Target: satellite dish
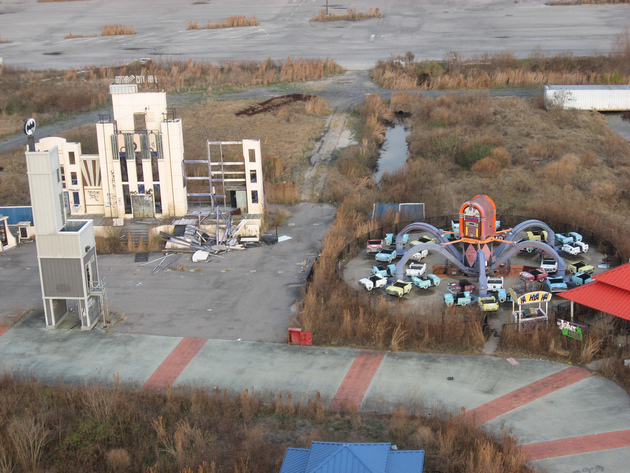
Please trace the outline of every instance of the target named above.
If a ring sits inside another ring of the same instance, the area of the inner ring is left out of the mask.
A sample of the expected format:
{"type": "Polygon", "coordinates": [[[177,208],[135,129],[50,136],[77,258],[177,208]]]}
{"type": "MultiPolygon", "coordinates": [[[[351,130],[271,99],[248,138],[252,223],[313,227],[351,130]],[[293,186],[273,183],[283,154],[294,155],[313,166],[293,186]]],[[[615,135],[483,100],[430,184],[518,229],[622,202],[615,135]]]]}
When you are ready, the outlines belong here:
{"type": "Polygon", "coordinates": [[[34,133],[36,128],[36,122],[34,118],[30,118],[25,121],[24,126],[24,133],[28,136],[33,136],[34,133]]]}

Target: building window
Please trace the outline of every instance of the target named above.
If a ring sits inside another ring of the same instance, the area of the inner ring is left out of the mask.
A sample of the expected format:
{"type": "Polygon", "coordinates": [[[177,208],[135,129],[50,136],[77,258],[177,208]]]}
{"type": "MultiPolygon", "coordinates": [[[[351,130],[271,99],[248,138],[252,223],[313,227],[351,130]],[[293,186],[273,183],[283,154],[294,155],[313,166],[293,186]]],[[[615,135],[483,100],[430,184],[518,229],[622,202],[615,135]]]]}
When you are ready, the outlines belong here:
{"type": "Polygon", "coordinates": [[[133,114],[134,122],[134,130],[137,132],[142,131],[146,132],[147,131],[146,122],[146,113],[135,113],[133,114]]]}
{"type": "Polygon", "coordinates": [[[258,203],[258,191],[254,190],[252,192],[251,190],[252,203],[258,203]]]}
{"type": "Polygon", "coordinates": [[[160,184],[155,184],[154,187],[154,191],[155,211],[157,213],[162,213],[162,209],[161,194],[160,184]]]}
{"type": "Polygon", "coordinates": [[[60,182],[61,179],[60,175],[60,171],[59,167],[56,171],[57,178],[57,182],[60,182]]]}
{"type": "Polygon", "coordinates": [[[121,187],[123,187],[123,196],[124,200],[125,214],[130,214],[132,213],[132,209],[130,196],[129,185],[125,184],[121,187]]]}
{"type": "Polygon", "coordinates": [[[256,162],[256,158],[255,151],[254,149],[249,149],[249,162],[256,162]]]}
{"type": "Polygon", "coordinates": [[[126,153],[121,152],[120,155],[120,159],[121,177],[122,182],[128,182],[128,174],[127,161],[127,157],[126,153]]]}
{"type": "Polygon", "coordinates": [[[79,192],[75,191],[72,193],[73,199],[73,204],[76,206],[80,205],[80,201],[79,192]]]}
{"type": "Polygon", "coordinates": [[[138,184],[138,194],[145,194],[145,185],[143,184],[138,184]]]}
{"type": "Polygon", "coordinates": [[[75,159],[75,153],[72,151],[71,150],[68,154],[69,159],[69,163],[70,165],[74,165],[76,164],[75,159]]]}
{"type": "Polygon", "coordinates": [[[65,190],[66,186],[65,171],[63,166],[60,167],[61,173],[61,178],[62,186],[65,190]]]}
{"type": "Polygon", "coordinates": [[[157,154],[152,152],[151,155],[151,160],[152,178],[153,182],[159,182],[159,175],[158,158],[157,154]]]}
{"type": "Polygon", "coordinates": [[[251,170],[250,173],[250,182],[252,183],[256,183],[257,181],[257,177],[256,172],[255,170],[251,170]]]}
{"type": "Polygon", "coordinates": [[[143,168],[143,163],[139,156],[136,156],[136,170],[137,180],[138,182],[142,182],[144,181],[143,168]]]}
{"type": "Polygon", "coordinates": [[[78,181],[77,174],[76,172],[71,172],[71,184],[74,185],[78,185],[78,181]]]}

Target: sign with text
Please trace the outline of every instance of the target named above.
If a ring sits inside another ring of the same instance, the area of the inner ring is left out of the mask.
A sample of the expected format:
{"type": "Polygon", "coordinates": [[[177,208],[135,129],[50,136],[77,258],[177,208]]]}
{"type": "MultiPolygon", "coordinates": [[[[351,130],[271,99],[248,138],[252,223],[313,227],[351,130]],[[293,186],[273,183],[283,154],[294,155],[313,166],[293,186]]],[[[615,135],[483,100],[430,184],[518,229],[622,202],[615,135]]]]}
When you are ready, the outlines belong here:
{"type": "Polygon", "coordinates": [[[127,76],[115,76],[115,84],[142,84],[146,83],[153,84],[158,84],[158,79],[157,75],[150,75],[146,76],[142,75],[131,75],[127,76]]]}
{"type": "Polygon", "coordinates": [[[552,294],[544,291],[536,291],[534,292],[527,293],[518,297],[517,302],[519,305],[533,303],[538,302],[542,302],[551,300],[552,294]]]}
{"type": "Polygon", "coordinates": [[[582,325],[572,322],[566,321],[561,319],[557,319],[557,324],[564,336],[578,340],[583,340],[583,329],[587,328],[582,325]]]}

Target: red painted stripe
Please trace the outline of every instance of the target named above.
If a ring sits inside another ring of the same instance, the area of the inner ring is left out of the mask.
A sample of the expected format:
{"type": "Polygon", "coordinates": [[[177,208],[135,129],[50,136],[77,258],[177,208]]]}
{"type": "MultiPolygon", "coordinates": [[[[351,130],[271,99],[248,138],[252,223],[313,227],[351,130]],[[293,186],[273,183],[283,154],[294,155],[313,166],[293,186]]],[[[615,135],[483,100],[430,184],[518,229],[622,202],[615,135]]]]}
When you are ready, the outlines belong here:
{"type": "Polygon", "coordinates": [[[335,396],[330,405],[330,409],[337,410],[342,410],[348,407],[358,408],[384,356],[384,352],[378,352],[362,350],[358,354],[350,367],[335,396]]]}
{"type": "Polygon", "coordinates": [[[11,327],[1,326],[0,327],[0,336],[1,336],[8,331],[11,327]]]}
{"type": "Polygon", "coordinates": [[[581,453],[626,447],[630,447],[630,430],[620,431],[589,435],[524,445],[519,447],[527,454],[530,461],[563,456],[581,453]]]}
{"type": "Polygon", "coordinates": [[[196,338],[183,338],[180,342],[145,383],[141,390],[148,391],[160,391],[166,388],[167,384],[172,384],[195,356],[208,339],[196,338]]]}
{"type": "Polygon", "coordinates": [[[480,425],[492,420],[513,410],[558,390],[575,383],[589,376],[590,372],[584,369],[575,367],[569,367],[557,373],[553,374],[507,394],[476,408],[469,411],[467,415],[473,415],[475,424],[480,425]]]}

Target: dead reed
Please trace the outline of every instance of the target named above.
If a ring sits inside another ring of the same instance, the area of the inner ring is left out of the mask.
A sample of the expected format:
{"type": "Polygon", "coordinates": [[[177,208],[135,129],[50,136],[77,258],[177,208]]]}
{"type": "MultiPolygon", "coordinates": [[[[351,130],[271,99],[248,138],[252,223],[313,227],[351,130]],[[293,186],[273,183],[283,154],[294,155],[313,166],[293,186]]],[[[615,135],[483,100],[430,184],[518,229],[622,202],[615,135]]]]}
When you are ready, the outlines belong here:
{"type": "Polygon", "coordinates": [[[352,9],[348,9],[345,13],[341,14],[331,13],[327,13],[326,9],[322,9],[319,13],[313,16],[310,21],[315,22],[342,21],[353,21],[376,18],[380,18],[382,15],[379,8],[371,8],[366,12],[361,11],[357,12],[352,9]]]}
{"type": "Polygon", "coordinates": [[[260,24],[255,16],[250,17],[242,16],[233,16],[225,19],[226,20],[219,21],[212,23],[208,21],[205,26],[200,27],[197,21],[189,21],[187,29],[189,30],[208,29],[229,28],[234,27],[257,26],[260,24]]]}
{"type": "Polygon", "coordinates": [[[421,90],[468,89],[502,87],[534,87],[551,83],[558,84],[627,84],[630,80],[630,33],[627,29],[615,38],[610,54],[582,57],[567,53],[551,56],[540,50],[534,50],[528,58],[518,59],[508,53],[485,54],[464,59],[455,54],[441,61],[415,61],[412,54],[392,58],[386,61],[379,61],[372,71],[372,78],[379,86],[394,89],[421,90]]]}
{"type": "MultiPolygon", "coordinates": [[[[389,442],[394,439],[400,449],[422,449],[426,450],[425,469],[454,473],[462,471],[461,466],[468,458],[481,458],[490,451],[506,473],[530,473],[517,449],[513,438],[505,433],[495,436],[475,427],[464,417],[455,417],[437,408],[428,409],[413,405],[396,407],[391,415],[378,413],[349,411],[328,411],[319,393],[298,398],[286,392],[262,393],[252,388],[234,392],[218,388],[172,387],[164,394],[134,391],[119,387],[112,389],[94,385],[78,387],[45,385],[30,377],[5,373],[0,378],[0,413],[6,421],[0,427],[0,465],[8,471],[92,471],[96,473],[131,471],[242,473],[253,470],[263,473],[278,472],[287,447],[309,447],[312,440],[355,442],[389,442]],[[504,465],[510,459],[512,466],[504,465]]],[[[481,473],[484,463],[479,460],[479,466],[465,471],[481,473]]]]}
{"type": "MultiPolygon", "coordinates": [[[[72,39],[90,37],[96,37],[98,36],[97,33],[89,34],[87,35],[70,33],[63,38],[65,39],[72,39]]],[[[70,1],[72,0],[67,0],[70,1]]]]}
{"type": "Polygon", "coordinates": [[[117,24],[112,25],[106,25],[102,27],[102,36],[126,35],[132,35],[136,33],[133,27],[117,24]]]}

